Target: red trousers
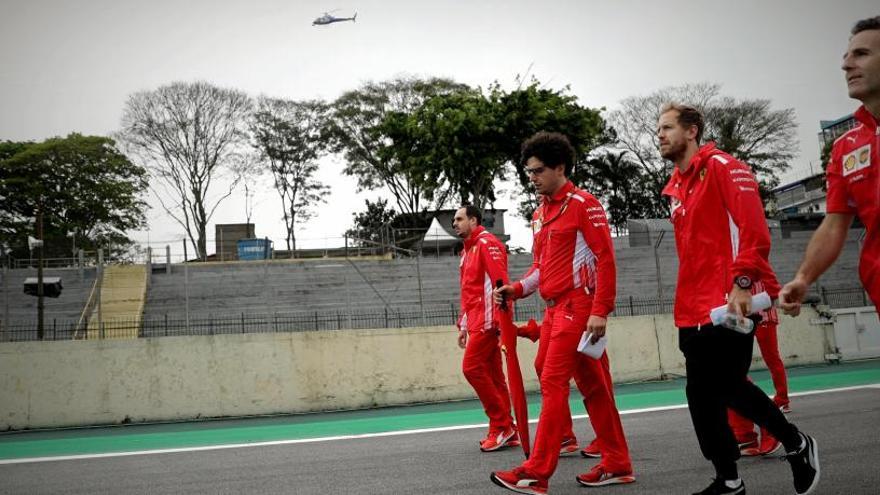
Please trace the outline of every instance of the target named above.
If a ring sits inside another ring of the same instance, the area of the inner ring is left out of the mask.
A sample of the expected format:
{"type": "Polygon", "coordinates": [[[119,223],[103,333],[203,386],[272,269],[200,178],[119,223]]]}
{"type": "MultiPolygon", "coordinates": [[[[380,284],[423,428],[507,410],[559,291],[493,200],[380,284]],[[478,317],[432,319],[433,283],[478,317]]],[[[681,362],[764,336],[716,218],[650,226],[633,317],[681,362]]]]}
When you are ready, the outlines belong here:
{"type": "MultiPolygon", "coordinates": [[[[755,335],[762,357],[770,372],[775,391],[774,402],[778,407],[789,403],[787,380],[784,364],[781,357],[778,345],[777,331],[778,323],[774,322],[762,322],[757,328],[755,335]]],[[[752,422],[728,409],[728,420],[736,438],[740,442],[747,442],[755,440],[757,436],[752,422]]]]}
{"type": "Polygon", "coordinates": [[[767,322],[759,325],[756,331],[756,338],[762,357],[770,372],[775,391],[775,395],[773,399],[777,406],[787,405],[789,403],[787,379],[785,368],[780,353],[778,343],[777,329],[778,323],[774,322],[767,322]]]}
{"type": "Polygon", "coordinates": [[[497,331],[468,330],[468,338],[465,349],[462,365],[464,375],[475,391],[482,404],[489,421],[490,432],[506,429],[514,424],[511,414],[511,402],[502,367],[502,360],[497,331]]]}
{"type": "Polygon", "coordinates": [[[556,304],[545,311],[535,365],[541,384],[542,400],[541,411],[530,458],[523,465],[528,471],[543,478],[550,478],[557,466],[561,442],[566,433],[571,431],[571,414],[568,403],[571,377],[575,377],[579,388],[589,405],[590,416],[600,442],[604,465],[610,470],[629,470],[631,465],[620,419],[614,401],[607,355],[600,360],[594,360],[577,352],[577,345],[585,328],[591,308],[592,298],[579,289],[556,299],[556,304]]]}
{"type": "MultiPolygon", "coordinates": [[[[578,354],[577,362],[574,374],[575,382],[581,394],[602,455],[601,464],[614,473],[632,470],[628,448],[619,414],[614,400],[612,379],[610,372],[610,364],[606,351],[598,361],[582,354],[578,354]]],[[[568,421],[568,432],[567,436],[574,437],[570,415],[568,421]]]]}

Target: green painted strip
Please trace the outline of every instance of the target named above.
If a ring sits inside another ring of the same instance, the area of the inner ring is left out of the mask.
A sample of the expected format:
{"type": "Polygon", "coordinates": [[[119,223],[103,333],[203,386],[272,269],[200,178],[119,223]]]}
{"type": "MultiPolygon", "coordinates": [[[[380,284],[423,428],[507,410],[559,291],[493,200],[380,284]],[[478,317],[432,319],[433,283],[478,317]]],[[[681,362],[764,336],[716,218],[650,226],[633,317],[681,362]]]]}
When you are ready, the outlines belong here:
{"type": "MultiPolygon", "coordinates": [[[[486,423],[484,413],[475,400],[453,403],[350,412],[163,425],[135,425],[122,427],[13,433],[0,435],[0,459],[6,459],[120,452],[260,442],[362,434],[486,423]]],[[[789,374],[790,393],[880,383],[880,360],[842,365],[790,369],[789,374]]],[[[620,411],[676,405],[685,403],[684,380],[617,386],[616,397],[620,411]]],[[[756,372],[752,377],[766,392],[772,393],[772,383],[767,372],[756,372]]],[[[569,403],[573,414],[583,414],[584,408],[579,396],[574,392],[569,403]]],[[[530,396],[529,417],[537,419],[540,407],[540,396],[530,396]]]]}

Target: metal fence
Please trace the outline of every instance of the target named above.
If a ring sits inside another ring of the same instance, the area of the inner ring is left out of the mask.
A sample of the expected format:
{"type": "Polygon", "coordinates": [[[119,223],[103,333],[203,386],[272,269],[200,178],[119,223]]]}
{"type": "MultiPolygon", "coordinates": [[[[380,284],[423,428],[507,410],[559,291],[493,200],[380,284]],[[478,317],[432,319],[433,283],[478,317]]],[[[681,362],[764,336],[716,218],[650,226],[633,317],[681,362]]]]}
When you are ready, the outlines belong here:
{"type": "MultiPolygon", "coordinates": [[[[351,310],[343,309],[264,314],[245,313],[233,314],[193,314],[188,318],[179,314],[143,319],[108,319],[98,328],[77,331],[77,321],[47,320],[43,340],[60,340],[127,339],[149,337],[314,331],[353,329],[407,328],[428,326],[455,325],[459,311],[456,301],[419,310],[389,307],[365,310],[351,310]]],[[[626,295],[616,301],[615,316],[633,316],[671,313],[673,306],[673,298],[644,298],[626,295]]],[[[861,287],[829,289],[822,287],[818,293],[824,303],[836,308],[867,306],[870,302],[861,287]]],[[[0,342],[38,340],[36,322],[10,322],[0,330],[0,342]]],[[[518,322],[531,318],[541,320],[544,307],[541,299],[531,298],[515,304],[515,318],[518,322]]]]}

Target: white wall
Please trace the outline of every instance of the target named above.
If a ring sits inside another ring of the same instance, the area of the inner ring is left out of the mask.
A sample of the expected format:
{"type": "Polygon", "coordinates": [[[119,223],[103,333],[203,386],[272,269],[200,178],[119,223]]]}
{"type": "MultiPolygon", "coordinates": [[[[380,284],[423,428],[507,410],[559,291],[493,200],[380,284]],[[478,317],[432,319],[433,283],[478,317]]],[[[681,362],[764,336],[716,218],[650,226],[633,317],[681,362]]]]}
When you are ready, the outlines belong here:
{"type": "MultiPolygon", "coordinates": [[[[450,327],[174,337],[128,340],[3,343],[0,347],[0,430],[149,421],[346,409],[466,398],[475,396],[460,372],[461,351],[456,344],[457,333],[450,327]]],[[[609,324],[609,355],[615,381],[632,381],[684,374],[683,360],[677,346],[677,332],[669,315],[612,318],[609,324]]],[[[780,330],[780,346],[787,364],[821,363],[829,346],[824,327],[809,325],[810,314],[797,319],[785,318],[780,330]]],[[[539,389],[532,364],[537,345],[520,338],[518,346],[527,389],[539,389]]],[[[756,350],[756,367],[762,367],[759,354],[756,350]]]]}

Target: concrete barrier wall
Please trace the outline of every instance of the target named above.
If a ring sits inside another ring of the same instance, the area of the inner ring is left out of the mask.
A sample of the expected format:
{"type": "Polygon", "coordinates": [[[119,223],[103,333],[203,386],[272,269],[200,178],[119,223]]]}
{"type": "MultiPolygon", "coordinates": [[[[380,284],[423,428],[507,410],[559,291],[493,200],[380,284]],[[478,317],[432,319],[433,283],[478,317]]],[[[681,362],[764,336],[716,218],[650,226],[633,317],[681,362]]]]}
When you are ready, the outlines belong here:
{"type": "MultiPolygon", "coordinates": [[[[475,395],[460,373],[461,351],[456,344],[456,331],[448,327],[175,337],[123,340],[3,343],[0,347],[0,430],[83,425],[334,410],[470,398],[475,395]]],[[[677,348],[677,335],[670,315],[611,318],[609,352],[615,380],[624,382],[684,374],[683,360],[677,348]]],[[[796,319],[784,318],[779,337],[784,357],[789,364],[822,363],[828,345],[823,327],[809,325],[810,314],[796,319]]],[[[526,386],[531,391],[539,389],[532,364],[538,345],[520,338],[519,350],[526,386]]]]}

